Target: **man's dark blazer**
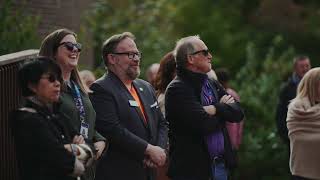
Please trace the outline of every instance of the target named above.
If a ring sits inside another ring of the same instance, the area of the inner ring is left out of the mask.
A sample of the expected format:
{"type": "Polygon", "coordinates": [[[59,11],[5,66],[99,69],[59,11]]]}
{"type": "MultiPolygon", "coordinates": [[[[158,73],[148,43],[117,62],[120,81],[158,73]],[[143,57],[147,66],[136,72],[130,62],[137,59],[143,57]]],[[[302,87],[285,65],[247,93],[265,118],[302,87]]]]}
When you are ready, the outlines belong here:
{"type": "Polygon", "coordinates": [[[96,180],[120,180],[135,179],[143,180],[153,175],[152,170],[144,168],[143,161],[145,157],[145,150],[148,144],[156,145],[165,148],[167,141],[167,123],[163,117],[157,102],[154,90],[150,84],[140,79],[133,80],[133,85],[143,105],[148,124],[146,125],[139,107],[135,107],[134,99],[126,87],[114,73],[110,72],[94,82],[91,88],[92,92],[90,98],[97,115],[96,124],[96,130],[110,141],[109,147],[107,151],[103,156],[97,166],[96,176],[96,180]]]}
{"type": "Polygon", "coordinates": [[[279,100],[276,111],[276,119],[277,129],[278,133],[281,138],[288,146],[289,148],[290,143],[289,141],[287,124],[286,120],[287,118],[288,106],[291,100],[295,98],[296,97],[296,93],[299,82],[294,80],[294,74],[293,76],[288,79],[288,80],[281,88],[279,96],[279,100]]]}

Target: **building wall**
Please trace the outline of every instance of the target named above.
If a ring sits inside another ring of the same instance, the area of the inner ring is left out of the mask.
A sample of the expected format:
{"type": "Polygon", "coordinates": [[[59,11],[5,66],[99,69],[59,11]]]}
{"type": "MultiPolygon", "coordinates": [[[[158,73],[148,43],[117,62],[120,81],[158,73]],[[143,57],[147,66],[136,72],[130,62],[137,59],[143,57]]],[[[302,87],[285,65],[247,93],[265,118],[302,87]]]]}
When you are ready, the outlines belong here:
{"type": "MultiPolygon", "coordinates": [[[[13,0],[16,7],[22,7],[25,11],[26,15],[35,15],[40,17],[40,23],[38,28],[36,31],[38,32],[40,39],[42,39],[51,32],[57,29],[62,28],[67,28],[79,34],[80,30],[80,26],[81,22],[84,17],[86,12],[90,7],[94,1],[92,0],[26,0],[28,1],[20,0],[13,0]]],[[[80,64],[87,66],[91,68],[94,62],[93,57],[93,48],[85,44],[92,44],[87,41],[90,41],[90,35],[86,34],[85,40],[80,42],[83,46],[83,50],[80,57],[80,64]]]]}

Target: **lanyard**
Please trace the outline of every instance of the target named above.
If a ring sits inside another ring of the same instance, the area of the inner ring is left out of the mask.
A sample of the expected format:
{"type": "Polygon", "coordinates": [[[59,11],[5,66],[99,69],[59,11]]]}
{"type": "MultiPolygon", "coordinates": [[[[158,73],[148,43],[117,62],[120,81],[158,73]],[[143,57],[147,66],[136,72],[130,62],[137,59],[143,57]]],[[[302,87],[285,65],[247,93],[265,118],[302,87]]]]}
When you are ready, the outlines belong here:
{"type": "Polygon", "coordinates": [[[85,118],[85,112],[83,102],[81,96],[80,91],[77,85],[72,80],[71,83],[71,87],[74,100],[74,101],[79,113],[79,117],[81,122],[84,122],[85,118]]]}

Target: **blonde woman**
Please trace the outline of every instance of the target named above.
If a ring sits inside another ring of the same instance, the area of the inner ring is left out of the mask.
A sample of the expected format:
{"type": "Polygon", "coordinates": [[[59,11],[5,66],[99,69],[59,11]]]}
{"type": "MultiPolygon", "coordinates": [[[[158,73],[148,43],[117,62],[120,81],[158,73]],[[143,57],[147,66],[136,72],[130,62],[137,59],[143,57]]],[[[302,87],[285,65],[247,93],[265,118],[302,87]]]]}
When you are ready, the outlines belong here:
{"type": "Polygon", "coordinates": [[[297,94],[296,98],[292,100],[289,106],[288,110],[287,119],[288,133],[290,141],[290,170],[293,175],[295,180],[316,179],[320,179],[320,173],[319,169],[320,161],[320,105],[320,68],[314,68],[307,72],[302,79],[298,87],[297,94]]]}
{"type": "Polygon", "coordinates": [[[162,58],[160,62],[160,66],[157,74],[156,77],[154,85],[156,92],[156,94],[160,109],[164,116],[165,116],[165,91],[169,83],[175,78],[176,74],[176,63],[173,54],[173,52],[169,52],[162,58]]]}

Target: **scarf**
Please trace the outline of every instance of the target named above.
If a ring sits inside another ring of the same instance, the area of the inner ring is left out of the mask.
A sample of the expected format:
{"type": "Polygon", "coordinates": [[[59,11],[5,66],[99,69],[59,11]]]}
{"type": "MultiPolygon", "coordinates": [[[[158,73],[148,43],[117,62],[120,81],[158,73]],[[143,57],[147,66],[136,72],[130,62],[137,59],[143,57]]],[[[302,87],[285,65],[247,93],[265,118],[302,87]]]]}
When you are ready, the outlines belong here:
{"type": "Polygon", "coordinates": [[[320,110],[320,104],[318,104],[311,106],[308,98],[303,98],[301,99],[294,99],[290,104],[288,110],[287,117],[287,121],[288,133],[290,141],[290,169],[293,175],[295,175],[313,179],[320,179],[320,173],[319,169],[320,165],[320,110]]]}

